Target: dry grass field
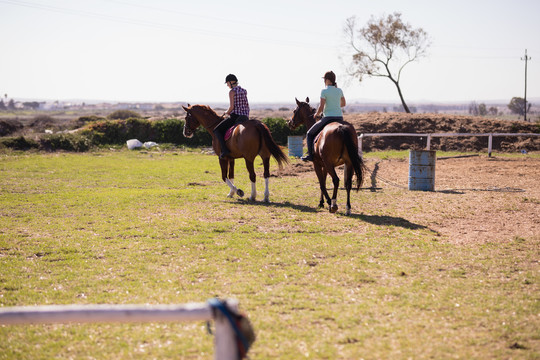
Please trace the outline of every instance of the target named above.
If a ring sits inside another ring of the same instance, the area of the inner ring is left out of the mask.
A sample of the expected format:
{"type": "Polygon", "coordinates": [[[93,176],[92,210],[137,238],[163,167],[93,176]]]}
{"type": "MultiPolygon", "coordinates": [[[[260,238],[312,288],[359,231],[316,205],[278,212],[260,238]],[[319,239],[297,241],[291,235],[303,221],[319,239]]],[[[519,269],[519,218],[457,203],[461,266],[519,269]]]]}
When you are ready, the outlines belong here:
{"type": "MultiPolygon", "coordinates": [[[[59,304],[170,304],[202,301],[215,296],[236,298],[253,323],[258,337],[250,353],[252,359],[537,359],[540,355],[540,184],[540,156],[535,144],[515,144],[505,138],[488,158],[483,144],[481,151],[437,152],[434,191],[409,191],[407,150],[365,151],[364,156],[369,171],[361,191],[352,193],[352,216],[344,216],[345,191],[338,192],[338,214],[318,209],[319,187],[311,165],[294,158],[282,171],[272,164],[270,204],[225,197],[229,189],[222,183],[216,157],[198,149],[135,151],[108,149],[83,153],[7,152],[0,155],[0,306],[59,304]],[[518,151],[526,145],[527,155],[518,151]]],[[[209,359],[213,356],[212,338],[203,324],[132,324],[0,326],[0,359],[35,359],[68,358],[105,359],[161,358],[209,359]]],[[[387,131],[383,125],[400,123],[366,114],[368,120],[346,116],[360,129],[374,123],[380,131],[387,131]]],[[[249,181],[242,161],[237,162],[235,185],[249,191],[249,181]]],[[[413,115],[418,131],[424,131],[429,119],[413,115]]],[[[261,164],[257,162],[259,201],[262,196],[261,164]]],[[[469,120],[453,118],[446,123],[465,127],[469,120]]],[[[398,148],[419,146],[405,141],[398,148]]],[[[475,149],[477,140],[471,140],[469,149],[475,149]]]]}

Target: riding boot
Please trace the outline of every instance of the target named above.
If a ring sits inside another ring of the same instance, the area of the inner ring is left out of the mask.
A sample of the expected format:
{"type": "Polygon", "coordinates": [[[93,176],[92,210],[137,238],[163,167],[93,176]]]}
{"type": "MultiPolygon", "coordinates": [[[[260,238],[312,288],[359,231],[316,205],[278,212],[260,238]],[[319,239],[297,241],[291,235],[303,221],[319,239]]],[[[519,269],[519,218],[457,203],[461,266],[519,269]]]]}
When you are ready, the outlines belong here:
{"type": "Polygon", "coordinates": [[[300,158],[302,159],[300,160],[307,161],[313,161],[313,146],[314,148],[313,139],[312,140],[308,133],[308,135],[306,141],[308,150],[306,154],[300,158]]]}
{"type": "Polygon", "coordinates": [[[218,130],[214,130],[214,133],[216,137],[220,144],[221,152],[219,156],[220,160],[221,159],[225,158],[229,153],[230,155],[230,150],[227,148],[225,139],[224,138],[224,134],[222,134],[222,132],[218,130]]]}

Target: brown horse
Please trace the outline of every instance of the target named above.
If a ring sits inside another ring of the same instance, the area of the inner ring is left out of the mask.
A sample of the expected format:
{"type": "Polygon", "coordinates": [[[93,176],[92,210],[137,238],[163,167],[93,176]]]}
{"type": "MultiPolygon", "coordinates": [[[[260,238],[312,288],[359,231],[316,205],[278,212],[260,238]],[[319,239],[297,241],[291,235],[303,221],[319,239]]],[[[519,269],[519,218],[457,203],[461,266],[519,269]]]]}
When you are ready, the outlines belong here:
{"type": "MultiPolygon", "coordinates": [[[[225,158],[219,160],[223,180],[231,188],[228,197],[232,197],[236,194],[241,197],[244,195],[243,191],[237,188],[234,184],[234,158],[244,158],[249,175],[252,187],[251,195],[249,200],[254,201],[256,198],[256,176],[254,168],[254,159],[258,155],[262,158],[264,170],[265,188],[264,201],[269,203],[269,181],[270,173],[269,169],[271,155],[277,162],[281,169],[283,163],[288,163],[288,158],[274,141],[267,126],[258,120],[248,120],[236,126],[233,131],[231,137],[225,142],[231,153],[225,158]]],[[[183,133],[187,138],[192,137],[197,127],[201,124],[212,136],[212,142],[213,148],[216,154],[220,154],[221,151],[219,143],[215,137],[213,130],[220,122],[223,119],[215,113],[210,107],[203,105],[196,105],[190,106],[188,103],[188,107],[183,107],[186,112],[185,125],[183,133]]]]}
{"type": "MultiPolygon", "coordinates": [[[[336,199],[340,180],[336,172],[335,167],[345,164],[344,175],[345,186],[347,193],[346,215],[350,215],[351,211],[350,198],[350,192],[352,188],[352,184],[353,172],[357,176],[357,185],[356,190],[358,191],[363,181],[365,167],[362,159],[358,153],[358,141],[354,127],[348,122],[342,121],[327,124],[315,139],[313,159],[314,169],[319,181],[321,192],[319,207],[324,207],[324,200],[326,199],[330,212],[335,213],[338,208],[336,199]],[[334,186],[332,198],[330,198],[326,188],[326,179],[328,174],[330,174],[334,186]]],[[[288,124],[291,129],[295,129],[304,123],[308,129],[315,123],[315,109],[309,105],[309,98],[306,98],[306,102],[301,102],[296,99],[297,107],[294,111],[292,118],[288,124]]]]}

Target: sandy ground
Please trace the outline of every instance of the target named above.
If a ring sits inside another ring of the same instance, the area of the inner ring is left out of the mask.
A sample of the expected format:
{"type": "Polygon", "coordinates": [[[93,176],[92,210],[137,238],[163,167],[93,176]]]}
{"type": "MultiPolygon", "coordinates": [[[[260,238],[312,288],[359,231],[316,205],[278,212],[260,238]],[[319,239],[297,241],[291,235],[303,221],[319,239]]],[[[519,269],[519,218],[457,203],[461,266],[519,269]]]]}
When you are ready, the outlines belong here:
{"type": "MultiPolygon", "coordinates": [[[[440,235],[441,240],[456,243],[481,243],[521,239],[532,239],[540,242],[540,159],[525,155],[518,157],[491,157],[481,156],[440,158],[436,159],[435,182],[435,191],[409,191],[408,186],[409,164],[408,160],[370,158],[365,161],[369,171],[360,194],[353,195],[353,212],[368,214],[389,211],[388,215],[400,217],[410,222],[430,229],[440,235]],[[360,196],[368,201],[361,210],[354,200],[360,196]],[[384,197],[385,204],[376,204],[381,199],[375,195],[381,192],[392,195],[384,197]],[[377,190],[369,190],[370,185],[377,190]]],[[[317,181],[311,163],[293,162],[283,174],[306,177],[306,182],[313,184],[313,191],[318,195],[317,181]]],[[[338,202],[343,204],[345,195],[343,189],[338,194],[338,202]]],[[[330,179],[327,184],[331,188],[330,179]]]]}

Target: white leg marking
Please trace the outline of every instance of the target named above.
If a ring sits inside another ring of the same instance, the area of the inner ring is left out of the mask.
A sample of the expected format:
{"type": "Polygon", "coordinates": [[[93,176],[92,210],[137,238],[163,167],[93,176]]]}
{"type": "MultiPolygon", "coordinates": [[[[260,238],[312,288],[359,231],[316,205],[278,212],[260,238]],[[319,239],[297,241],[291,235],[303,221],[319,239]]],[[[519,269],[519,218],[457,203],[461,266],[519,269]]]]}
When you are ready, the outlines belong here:
{"type": "Polygon", "coordinates": [[[337,199],[332,199],[331,202],[332,207],[333,206],[337,206],[337,199]]]}
{"type": "Polygon", "coordinates": [[[251,201],[255,201],[257,193],[256,192],[256,184],[257,183],[253,182],[251,184],[251,195],[249,199],[251,201]]]}
{"type": "Polygon", "coordinates": [[[269,193],[270,195],[269,188],[269,178],[265,178],[265,187],[264,198],[264,202],[267,203],[269,202],[269,193]]]}
{"type": "Polygon", "coordinates": [[[347,206],[346,207],[346,213],[347,217],[349,215],[351,215],[351,207],[347,206]]]}
{"type": "Polygon", "coordinates": [[[234,185],[233,180],[231,180],[227,178],[226,181],[227,184],[230,188],[230,193],[226,196],[230,198],[232,197],[236,194],[237,190],[237,189],[234,185]]]}

